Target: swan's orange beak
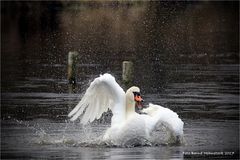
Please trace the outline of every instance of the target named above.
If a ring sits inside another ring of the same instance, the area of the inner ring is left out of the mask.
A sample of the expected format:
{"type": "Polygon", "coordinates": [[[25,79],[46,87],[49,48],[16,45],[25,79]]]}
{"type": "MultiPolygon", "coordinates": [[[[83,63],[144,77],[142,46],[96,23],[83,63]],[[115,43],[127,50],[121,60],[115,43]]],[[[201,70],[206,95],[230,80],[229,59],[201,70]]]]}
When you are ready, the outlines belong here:
{"type": "Polygon", "coordinates": [[[134,96],[136,97],[134,98],[136,102],[142,102],[143,101],[142,97],[137,95],[138,96],[134,96]]]}

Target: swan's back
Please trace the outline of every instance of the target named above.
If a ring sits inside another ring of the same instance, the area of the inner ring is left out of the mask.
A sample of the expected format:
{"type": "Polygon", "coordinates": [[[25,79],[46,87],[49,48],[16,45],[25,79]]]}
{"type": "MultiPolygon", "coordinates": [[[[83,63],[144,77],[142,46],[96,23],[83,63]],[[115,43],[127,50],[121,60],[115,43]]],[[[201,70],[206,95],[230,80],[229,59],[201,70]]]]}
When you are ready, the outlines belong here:
{"type": "Polygon", "coordinates": [[[154,129],[154,128],[157,123],[161,123],[167,127],[172,133],[175,136],[182,136],[183,134],[183,127],[184,123],[183,122],[176,113],[169,109],[161,106],[152,104],[150,103],[148,108],[147,108],[142,111],[146,113],[151,117],[148,125],[150,126],[148,126],[150,130],[154,129]]]}

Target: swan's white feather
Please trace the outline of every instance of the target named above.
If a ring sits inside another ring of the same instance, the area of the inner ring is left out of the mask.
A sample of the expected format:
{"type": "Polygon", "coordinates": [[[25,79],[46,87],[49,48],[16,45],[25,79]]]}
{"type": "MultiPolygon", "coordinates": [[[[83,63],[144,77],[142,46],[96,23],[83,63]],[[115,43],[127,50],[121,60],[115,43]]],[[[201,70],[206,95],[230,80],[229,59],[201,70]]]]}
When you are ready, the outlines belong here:
{"type": "Polygon", "coordinates": [[[142,110],[146,113],[152,118],[148,118],[146,119],[147,121],[148,127],[147,127],[149,132],[151,132],[158,123],[162,123],[164,125],[171,131],[174,136],[182,136],[183,134],[183,127],[184,123],[183,122],[178,116],[176,113],[169,109],[161,106],[159,105],[155,105],[150,103],[148,108],[142,110]]]}
{"type": "Polygon", "coordinates": [[[112,75],[106,73],[106,74],[102,75],[94,80],[90,85],[80,102],[77,105],[67,116],[71,117],[71,121],[75,121],[77,118],[83,114],[81,121],[82,124],[86,124],[86,123],[94,121],[95,119],[99,119],[103,113],[110,109],[112,110],[114,116],[112,118],[112,124],[124,121],[125,117],[125,93],[123,90],[115,80],[115,79],[112,75]]]}

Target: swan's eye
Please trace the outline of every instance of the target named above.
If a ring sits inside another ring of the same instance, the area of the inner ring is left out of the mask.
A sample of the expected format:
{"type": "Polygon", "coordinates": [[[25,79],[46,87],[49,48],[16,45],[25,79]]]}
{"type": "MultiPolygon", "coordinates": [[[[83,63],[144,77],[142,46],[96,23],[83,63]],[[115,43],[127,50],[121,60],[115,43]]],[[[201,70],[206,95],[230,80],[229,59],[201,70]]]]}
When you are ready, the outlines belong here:
{"type": "Polygon", "coordinates": [[[140,96],[140,92],[133,92],[134,96],[134,97],[139,96],[140,96]]]}

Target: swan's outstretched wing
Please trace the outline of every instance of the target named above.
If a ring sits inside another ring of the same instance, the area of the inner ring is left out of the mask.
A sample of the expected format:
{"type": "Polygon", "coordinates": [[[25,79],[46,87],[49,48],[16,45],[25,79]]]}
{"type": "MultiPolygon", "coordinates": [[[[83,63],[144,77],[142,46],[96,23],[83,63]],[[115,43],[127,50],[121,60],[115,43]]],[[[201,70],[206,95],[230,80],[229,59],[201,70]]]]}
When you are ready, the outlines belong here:
{"type": "Polygon", "coordinates": [[[148,128],[150,131],[154,129],[154,128],[157,123],[161,123],[165,125],[171,132],[175,137],[179,136],[183,136],[183,127],[184,123],[183,122],[178,116],[176,113],[169,109],[161,106],[152,104],[150,103],[148,108],[144,109],[143,108],[143,112],[147,113],[151,118],[148,126],[148,128]]]}
{"type": "Polygon", "coordinates": [[[106,112],[109,109],[111,109],[113,113],[112,122],[113,124],[113,121],[118,121],[116,122],[122,121],[123,118],[125,118],[125,109],[124,105],[125,101],[125,93],[123,90],[115,80],[115,78],[111,75],[107,73],[103,75],[101,75],[92,82],[81,100],[77,105],[67,116],[71,117],[71,121],[75,121],[79,116],[83,114],[81,121],[82,124],[86,124],[87,122],[91,122],[101,117],[102,113],[106,112]]]}

